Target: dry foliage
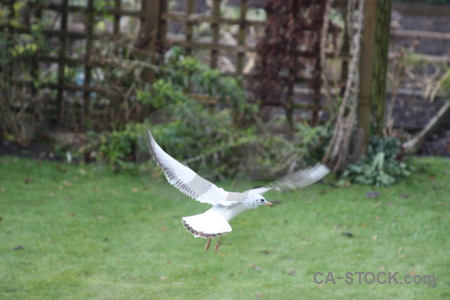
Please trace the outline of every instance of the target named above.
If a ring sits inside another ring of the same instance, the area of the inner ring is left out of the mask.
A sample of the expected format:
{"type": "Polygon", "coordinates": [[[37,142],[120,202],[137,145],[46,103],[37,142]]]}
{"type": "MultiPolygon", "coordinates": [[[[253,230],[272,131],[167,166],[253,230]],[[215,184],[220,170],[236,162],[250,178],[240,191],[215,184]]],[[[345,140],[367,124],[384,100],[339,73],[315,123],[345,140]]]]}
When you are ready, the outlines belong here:
{"type": "Polygon", "coordinates": [[[313,125],[318,123],[320,107],[321,77],[322,72],[321,55],[322,31],[327,0],[317,0],[309,1],[295,0],[291,1],[269,0],[266,5],[267,16],[265,37],[260,40],[257,48],[258,58],[256,65],[256,79],[253,88],[256,98],[261,101],[261,105],[281,105],[286,109],[288,119],[292,122],[293,101],[292,97],[295,84],[306,80],[310,89],[314,103],[312,121],[313,125]],[[288,91],[285,97],[283,90],[287,86],[288,91]]]}

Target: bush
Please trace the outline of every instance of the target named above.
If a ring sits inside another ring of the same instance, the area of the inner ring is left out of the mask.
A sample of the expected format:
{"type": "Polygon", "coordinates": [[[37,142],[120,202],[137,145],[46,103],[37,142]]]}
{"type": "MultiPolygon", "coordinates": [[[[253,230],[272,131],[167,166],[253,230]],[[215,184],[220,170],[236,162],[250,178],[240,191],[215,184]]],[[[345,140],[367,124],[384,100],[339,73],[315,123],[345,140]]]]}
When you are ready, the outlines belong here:
{"type": "Polygon", "coordinates": [[[100,163],[108,164],[115,172],[124,171],[128,171],[134,169],[135,159],[135,154],[136,142],[144,130],[143,125],[135,123],[129,123],[121,129],[110,132],[99,133],[93,132],[88,132],[89,142],[80,148],[76,153],[84,158],[85,161],[95,160],[100,163]]]}
{"type": "Polygon", "coordinates": [[[373,138],[369,143],[366,156],[360,161],[351,165],[343,172],[342,177],[354,183],[379,186],[386,186],[394,184],[405,177],[410,175],[412,168],[405,159],[402,150],[400,142],[397,138],[391,137],[386,138],[373,138]]]}
{"type": "MultiPolygon", "coordinates": [[[[201,169],[201,173],[207,177],[230,177],[235,175],[237,168],[241,168],[243,174],[263,174],[267,177],[275,176],[294,168],[321,159],[311,154],[318,153],[314,150],[323,148],[324,142],[328,137],[328,127],[322,126],[312,128],[307,125],[297,124],[295,130],[282,130],[287,124],[284,114],[272,116],[271,120],[261,121],[258,117],[258,105],[247,102],[245,93],[236,79],[221,76],[217,70],[213,70],[191,57],[185,56],[181,49],[173,48],[164,57],[164,65],[155,68],[157,79],[150,85],[141,86],[136,92],[136,100],[145,105],[163,109],[152,115],[152,123],[130,123],[110,133],[91,134],[91,142],[80,150],[85,158],[95,157],[98,161],[109,164],[117,171],[133,168],[136,160],[136,149],[139,137],[145,137],[149,129],[159,144],[173,157],[188,164],[195,170],[201,169]],[[200,99],[192,94],[205,96],[200,99]],[[203,104],[198,101],[208,102],[203,104]],[[271,133],[278,130],[277,134],[271,133]]],[[[138,152],[149,154],[144,142],[138,152]]]]}
{"type": "Polygon", "coordinates": [[[202,100],[213,105],[218,104],[225,105],[230,108],[236,122],[245,118],[250,119],[255,115],[257,109],[256,105],[249,104],[246,100],[246,93],[241,87],[238,79],[230,78],[222,76],[218,70],[212,69],[201,63],[195,58],[185,55],[183,50],[178,47],[173,47],[164,56],[162,66],[155,66],[156,80],[153,84],[142,86],[136,93],[138,101],[144,104],[149,104],[154,108],[158,108],[173,104],[181,104],[195,99],[200,100],[191,95],[203,95],[202,100]]]}
{"type": "Polygon", "coordinates": [[[171,117],[163,122],[138,124],[134,123],[128,124],[122,129],[100,134],[90,133],[90,142],[80,149],[80,153],[88,160],[93,158],[99,162],[110,165],[117,172],[133,170],[138,159],[144,157],[146,161],[150,157],[146,144],[147,129],[151,131],[160,146],[172,156],[208,178],[231,178],[237,175],[250,175],[260,178],[273,178],[297,167],[317,162],[318,159],[310,153],[316,153],[320,143],[322,130],[311,130],[304,139],[302,134],[307,132],[305,128],[299,132],[281,133],[273,134],[273,129],[282,118],[276,118],[270,123],[248,126],[240,126],[233,123],[233,118],[230,110],[224,108],[212,113],[202,105],[194,101],[189,101],[182,104],[167,107],[166,112],[171,117]]]}
{"type": "Polygon", "coordinates": [[[21,0],[13,3],[10,7],[6,4],[0,4],[0,24],[9,30],[0,30],[0,133],[5,140],[16,142],[25,146],[30,143],[39,127],[44,125],[44,101],[48,96],[48,92],[42,88],[47,79],[45,74],[40,74],[35,63],[40,55],[48,52],[48,44],[43,33],[42,25],[39,20],[31,18],[30,25],[25,26],[23,22],[24,11],[39,4],[37,0],[27,1],[21,0]],[[28,33],[17,33],[26,27],[28,33]]]}

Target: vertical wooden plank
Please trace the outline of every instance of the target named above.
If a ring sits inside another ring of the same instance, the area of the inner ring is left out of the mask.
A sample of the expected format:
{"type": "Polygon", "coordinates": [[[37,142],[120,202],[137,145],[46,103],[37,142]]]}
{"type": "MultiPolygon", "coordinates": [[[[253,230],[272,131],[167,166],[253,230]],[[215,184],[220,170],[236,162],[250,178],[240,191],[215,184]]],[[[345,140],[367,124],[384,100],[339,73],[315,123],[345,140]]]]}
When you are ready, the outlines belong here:
{"type": "Polygon", "coordinates": [[[59,112],[59,122],[63,122],[65,111],[65,105],[63,100],[64,92],[65,71],[65,67],[66,63],[65,62],[67,41],[68,15],[68,4],[69,0],[62,0],[62,5],[61,18],[60,29],[61,33],[60,40],[60,47],[58,53],[58,69],[57,74],[58,78],[57,83],[57,105],[59,112]]]}
{"type": "MultiPolygon", "coordinates": [[[[34,83],[38,78],[38,64],[39,58],[37,52],[33,55],[33,58],[31,64],[30,74],[33,81],[31,85],[32,94],[36,94],[36,87],[34,83]]],[[[29,5],[28,18],[27,23],[28,21],[27,27],[31,29],[31,19],[33,15],[35,18],[40,20],[42,12],[41,10],[41,6],[38,4],[31,3],[29,5]]]]}
{"type": "MultiPolygon", "coordinates": [[[[121,10],[122,6],[122,0],[115,0],[114,2],[114,6],[116,10],[116,13],[114,14],[113,31],[113,37],[115,40],[119,40],[120,38],[120,26],[121,16],[119,12],[121,10]]],[[[120,48],[118,47],[116,47],[113,51],[113,52],[115,55],[119,55],[120,48]]]]}
{"type": "Polygon", "coordinates": [[[143,13],[142,23],[139,34],[139,38],[135,45],[138,48],[147,50],[151,53],[155,51],[155,47],[158,41],[158,33],[160,21],[161,9],[161,2],[165,0],[142,0],[141,10],[143,13]]]}
{"type": "MultiPolygon", "coordinates": [[[[247,21],[246,14],[247,16],[248,0],[241,0],[240,7],[240,19],[238,37],[238,42],[239,46],[245,46],[246,42],[247,21]]],[[[241,51],[239,51],[237,57],[237,64],[236,68],[237,74],[242,74],[243,68],[244,68],[244,64],[245,52],[241,51]]]]}
{"type": "Polygon", "coordinates": [[[213,0],[212,17],[211,27],[212,33],[212,44],[214,47],[211,51],[211,57],[210,64],[211,68],[216,68],[218,64],[218,51],[219,43],[220,21],[220,6],[221,0],[213,0]]]}
{"type": "MultiPolygon", "coordinates": [[[[14,28],[11,23],[13,19],[14,14],[14,10],[13,7],[15,3],[15,1],[13,0],[9,3],[3,4],[8,11],[7,18],[6,31],[6,35],[7,39],[10,44],[13,44],[13,36],[15,32],[14,28]]],[[[13,70],[15,65],[15,61],[12,61],[7,65],[6,72],[2,71],[6,75],[4,79],[7,84],[13,84],[14,78],[14,74],[13,70]]],[[[0,83],[4,83],[2,82],[0,81],[0,83]]]]}
{"type": "MultiPolygon", "coordinates": [[[[88,0],[87,12],[86,33],[86,44],[84,64],[84,87],[86,88],[90,86],[91,81],[92,69],[90,59],[91,61],[91,56],[93,40],[94,10],[94,0],[88,0]]],[[[83,94],[83,110],[84,118],[88,118],[89,113],[90,101],[90,94],[88,90],[85,90],[83,94]]]]}
{"type": "Polygon", "coordinates": [[[372,85],[373,100],[374,102],[372,106],[376,125],[375,132],[379,135],[381,135],[384,128],[385,102],[386,102],[386,90],[388,66],[389,38],[390,40],[390,20],[392,4],[392,0],[380,0],[376,3],[378,4],[375,37],[374,69],[372,85]]]}
{"type": "MultiPolygon", "coordinates": [[[[147,50],[152,57],[152,62],[154,59],[154,55],[156,51],[156,46],[158,42],[159,34],[158,35],[160,21],[161,9],[161,2],[164,0],[142,0],[141,10],[144,16],[141,25],[138,39],[135,44],[135,47],[140,49],[147,50]]],[[[142,74],[143,79],[149,82],[154,81],[154,72],[150,68],[146,68],[142,74]]]]}
{"type": "MultiPolygon", "coordinates": [[[[159,36],[160,48],[156,49],[159,51],[164,51],[165,49],[167,33],[167,20],[163,18],[160,18],[159,31],[159,36]]],[[[161,15],[165,14],[168,10],[168,1],[161,1],[160,8],[160,15],[161,15]]]]}
{"type": "Polygon", "coordinates": [[[21,11],[23,12],[22,19],[23,25],[24,23],[26,27],[29,28],[31,23],[31,12],[33,8],[33,7],[32,3],[26,3],[26,9],[21,11]]]}
{"type": "Polygon", "coordinates": [[[364,150],[370,138],[371,114],[373,69],[373,62],[375,42],[374,35],[376,26],[377,0],[365,0],[364,13],[363,32],[361,42],[361,51],[359,71],[360,75],[359,98],[359,102],[357,114],[358,118],[359,129],[362,139],[362,145],[364,145],[364,150]]]}
{"type": "MultiPolygon", "coordinates": [[[[322,77],[322,58],[320,54],[313,59],[313,66],[312,78],[309,84],[313,100],[312,111],[312,115],[310,124],[314,126],[318,125],[320,118],[320,113],[322,108],[321,101],[322,77]]],[[[315,53],[321,53],[321,51],[325,51],[325,49],[321,49],[322,31],[324,24],[324,20],[326,11],[325,10],[327,6],[327,0],[321,0],[319,3],[319,0],[316,6],[313,5],[309,7],[311,10],[310,15],[311,20],[317,24],[317,26],[320,26],[320,30],[316,30],[316,38],[313,44],[312,51],[315,53]]]]}
{"type": "MultiPolygon", "coordinates": [[[[192,49],[193,48],[189,47],[190,43],[193,39],[193,26],[192,22],[188,20],[185,25],[185,40],[187,41],[187,45],[188,45],[185,50],[187,55],[191,55],[192,53],[192,49]]],[[[194,12],[194,0],[188,0],[186,10],[186,15],[189,16],[193,14],[194,12]]]]}
{"type": "Polygon", "coordinates": [[[285,105],[285,111],[288,122],[292,129],[294,128],[293,118],[294,108],[294,85],[293,83],[289,83],[288,85],[287,98],[287,102],[285,105]]]}
{"type": "Polygon", "coordinates": [[[346,82],[348,77],[349,59],[346,58],[350,57],[350,41],[351,40],[350,33],[350,28],[349,30],[347,19],[348,9],[341,7],[344,19],[343,41],[342,50],[341,52],[343,57],[341,57],[341,74],[340,76],[342,85],[341,86],[340,91],[339,93],[340,97],[344,97],[345,92],[346,88],[345,82],[346,82]]]}
{"type": "Polygon", "coordinates": [[[122,0],[115,0],[115,8],[117,11],[117,12],[114,16],[113,33],[116,39],[119,36],[120,32],[120,24],[121,16],[118,12],[121,9],[122,5],[122,0]]]}

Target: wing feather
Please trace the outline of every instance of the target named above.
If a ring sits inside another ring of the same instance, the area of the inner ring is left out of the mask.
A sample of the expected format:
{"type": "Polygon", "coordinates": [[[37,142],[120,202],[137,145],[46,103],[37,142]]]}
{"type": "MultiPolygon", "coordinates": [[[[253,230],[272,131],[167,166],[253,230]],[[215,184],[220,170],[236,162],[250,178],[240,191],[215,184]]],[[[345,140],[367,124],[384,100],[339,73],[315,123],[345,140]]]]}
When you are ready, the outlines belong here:
{"type": "Polygon", "coordinates": [[[327,175],[330,171],[327,167],[321,164],[316,164],[315,166],[300,170],[281,178],[282,179],[277,180],[265,187],[261,187],[249,190],[248,192],[253,193],[262,194],[273,189],[275,190],[282,191],[297,189],[302,188],[315,183],[327,175]]]}
{"type": "Polygon", "coordinates": [[[154,159],[163,171],[169,183],[183,193],[196,200],[203,203],[208,203],[213,205],[219,203],[227,198],[228,192],[205,179],[185,165],[179,162],[168,154],[157,144],[150,131],[148,131],[148,148],[154,159]]]}

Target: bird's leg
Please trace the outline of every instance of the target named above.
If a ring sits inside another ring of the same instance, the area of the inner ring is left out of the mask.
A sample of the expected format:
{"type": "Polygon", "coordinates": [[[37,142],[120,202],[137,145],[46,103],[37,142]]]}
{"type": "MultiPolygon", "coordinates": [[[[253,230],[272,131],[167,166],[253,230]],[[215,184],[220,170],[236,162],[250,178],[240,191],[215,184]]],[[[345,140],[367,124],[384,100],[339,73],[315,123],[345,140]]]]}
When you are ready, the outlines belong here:
{"type": "Polygon", "coordinates": [[[205,246],[205,250],[206,252],[209,248],[211,242],[211,238],[209,238],[205,246]]]}
{"type": "Polygon", "coordinates": [[[220,235],[219,240],[215,247],[215,252],[218,252],[219,249],[221,244],[221,237],[220,235]]]}

